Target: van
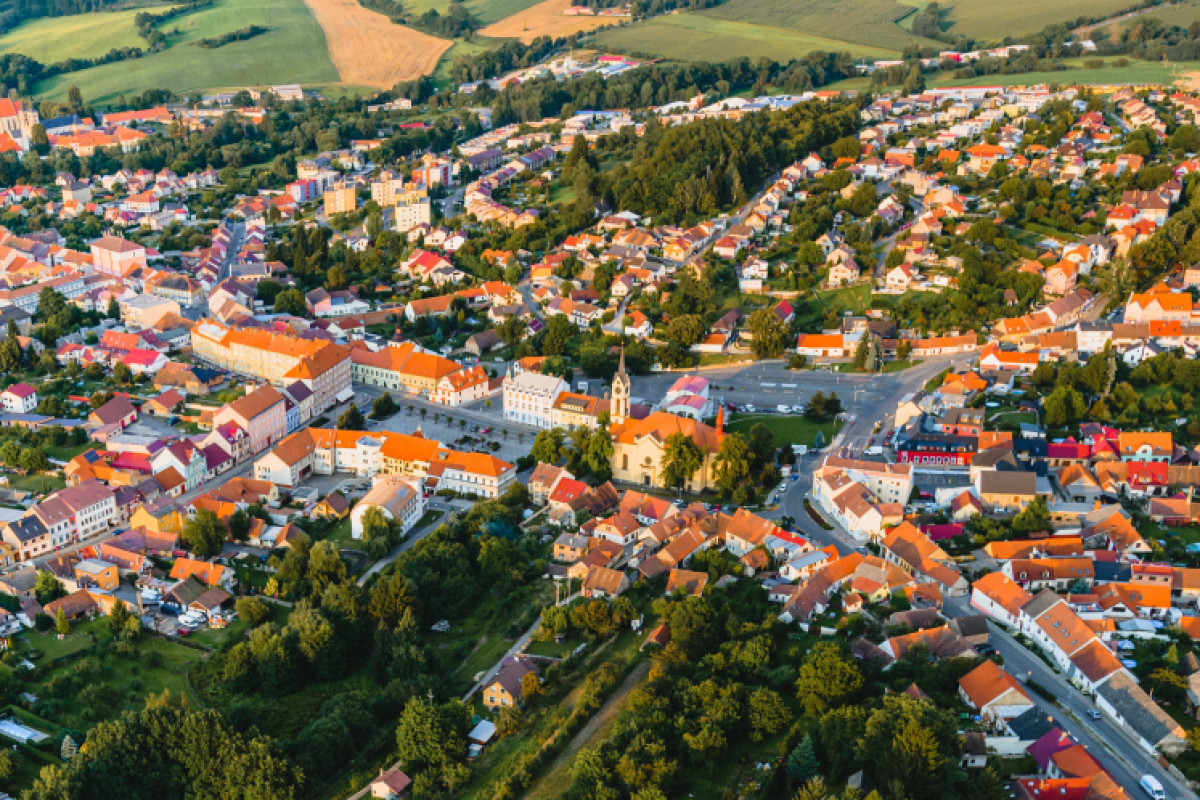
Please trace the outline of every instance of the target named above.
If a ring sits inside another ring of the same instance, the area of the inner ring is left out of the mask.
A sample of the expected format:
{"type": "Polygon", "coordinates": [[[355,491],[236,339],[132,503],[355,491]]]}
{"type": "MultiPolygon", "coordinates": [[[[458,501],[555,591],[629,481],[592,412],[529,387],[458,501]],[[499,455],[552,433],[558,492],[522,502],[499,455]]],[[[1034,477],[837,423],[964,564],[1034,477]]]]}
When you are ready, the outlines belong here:
{"type": "Polygon", "coordinates": [[[1155,800],[1166,800],[1166,795],[1160,782],[1154,777],[1150,775],[1143,775],[1140,780],[1140,784],[1147,794],[1155,800]]]}
{"type": "Polygon", "coordinates": [[[864,452],[865,455],[874,456],[878,456],[883,455],[883,447],[876,445],[866,448],[864,452]]]}

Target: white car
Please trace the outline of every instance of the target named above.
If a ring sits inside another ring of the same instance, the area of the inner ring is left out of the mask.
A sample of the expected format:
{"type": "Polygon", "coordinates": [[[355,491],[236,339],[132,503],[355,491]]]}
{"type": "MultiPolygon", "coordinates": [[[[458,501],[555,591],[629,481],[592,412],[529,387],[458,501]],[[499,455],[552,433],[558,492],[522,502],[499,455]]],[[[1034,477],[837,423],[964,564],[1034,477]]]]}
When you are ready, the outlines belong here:
{"type": "Polygon", "coordinates": [[[197,628],[204,622],[204,618],[195,612],[187,612],[179,617],[179,623],[189,628],[197,628]]]}
{"type": "Polygon", "coordinates": [[[799,414],[805,414],[805,407],[801,405],[793,405],[791,409],[792,413],[799,414]]]}
{"type": "Polygon", "coordinates": [[[776,407],[779,414],[786,414],[790,413],[791,409],[788,405],[781,404],[776,407]]]}
{"type": "Polygon", "coordinates": [[[747,404],[744,408],[746,412],[750,413],[754,413],[756,410],[755,406],[747,404]]]}

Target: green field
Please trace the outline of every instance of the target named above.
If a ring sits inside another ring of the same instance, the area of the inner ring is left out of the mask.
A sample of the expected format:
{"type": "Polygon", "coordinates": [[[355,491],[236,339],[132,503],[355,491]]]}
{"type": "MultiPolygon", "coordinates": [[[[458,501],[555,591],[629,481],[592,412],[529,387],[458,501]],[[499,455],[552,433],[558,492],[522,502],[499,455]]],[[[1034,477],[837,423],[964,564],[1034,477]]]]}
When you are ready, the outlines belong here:
{"type": "Polygon", "coordinates": [[[133,21],[137,9],[117,12],[84,14],[62,17],[36,19],[26,23],[0,37],[0,53],[19,53],[47,65],[70,58],[93,58],[102,56],[115,47],[146,48],[146,42],[138,36],[133,21]]]}
{"type": "Polygon", "coordinates": [[[777,447],[786,447],[795,444],[813,445],[818,431],[823,432],[826,446],[830,444],[842,426],[841,420],[818,423],[798,415],[749,415],[737,414],[732,421],[725,425],[726,432],[736,432],[748,437],[754,425],[762,424],[772,433],[777,447]]]}
{"type": "Polygon", "coordinates": [[[1111,34],[1123,28],[1129,27],[1143,20],[1154,18],[1168,25],[1176,25],[1187,28],[1194,21],[1200,20],[1200,3],[1195,0],[1185,0],[1175,5],[1165,8],[1153,9],[1124,21],[1105,26],[1097,26],[1092,33],[1097,35],[1104,33],[1111,34]]]}
{"type": "Polygon", "coordinates": [[[1040,32],[1048,25],[1073,21],[1081,16],[1099,17],[1114,15],[1131,5],[1125,0],[1059,0],[1053,3],[1032,3],[1027,0],[959,0],[942,5],[950,10],[942,16],[943,31],[989,42],[997,42],[1007,36],[1016,37],[1040,32]]]}
{"type": "MultiPolygon", "coordinates": [[[[915,14],[914,7],[889,0],[855,0],[852,12],[848,12],[846,0],[730,0],[722,5],[700,12],[701,16],[792,30],[838,42],[837,51],[845,49],[843,41],[901,52],[909,43],[933,47],[943,47],[939,43],[913,36],[898,25],[898,21],[915,14]],[[854,25],[847,25],[848,13],[853,13],[854,25]]],[[[827,45],[824,49],[834,49],[827,45]]]]}
{"type": "Polygon", "coordinates": [[[597,34],[592,41],[602,49],[631,54],[640,53],[684,61],[700,59],[724,60],[745,56],[753,59],[762,56],[784,63],[798,59],[815,50],[830,52],[850,52],[853,57],[876,58],[894,58],[899,51],[836,40],[778,27],[725,20],[694,14],[673,14],[653,18],[646,21],[611,29],[597,34]]]}
{"type": "MultiPolygon", "coordinates": [[[[170,37],[168,50],[138,60],[113,63],[40,82],[35,89],[38,98],[64,99],[70,86],[78,85],[87,101],[108,101],[149,88],[164,88],[179,92],[201,89],[267,85],[277,83],[335,83],[339,77],[328,55],[324,35],[303,0],[216,0],[214,5],[167,22],[165,32],[178,29],[179,35],[170,37]],[[267,34],[214,49],[204,49],[188,44],[199,39],[217,36],[252,24],[271,28],[267,34]]],[[[69,30],[58,26],[77,24],[78,16],[48,20],[42,35],[71,41],[69,30]]],[[[105,36],[87,46],[104,53],[114,45],[107,38],[118,35],[106,30],[105,36]]],[[[27,26],[22,26],[8,36],[21,35],[27,26]]],[[[68,48],[59,48],[65,56],[68,48]]]]}
{"type": "Polygon", "coordinates": [[[527,9],[536,4],[541,0],[467,0],[465,5],[482,24],[487,25],[497,22],[527,9]]]}

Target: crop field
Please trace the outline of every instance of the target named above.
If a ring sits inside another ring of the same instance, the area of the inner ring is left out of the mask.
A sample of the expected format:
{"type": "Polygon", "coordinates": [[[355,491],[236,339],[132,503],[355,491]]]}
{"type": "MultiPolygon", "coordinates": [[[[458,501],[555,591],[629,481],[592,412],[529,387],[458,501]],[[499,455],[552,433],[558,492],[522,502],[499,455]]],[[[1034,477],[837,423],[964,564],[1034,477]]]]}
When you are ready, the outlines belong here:
{"type": "Polygon", "coordinates": [[[1200,3],[1195,0],[1184,0],[1175,5],[1163,8],[1153,8],[1123,20],[1106,25],[1100,25],[1093,28],[1093,33],[1097,36],[1107,35],[1112,37],[1124,29],[1129,28],[1146,19],[1156,19],[1168,25],[1177,25],[1185,28],[1195,21],[1200,20],[1200,3]]]}
{"type": "Polygon", "coordinates": [[[916,9],[910,5],[903,5],[893,0],[731,0],[723,5],[697,13],[706,17],[793,30],[804,34],[826,38],[838,42],[838,51],[846,48],[840,42],[849,42],[901,52],[910,43],[941,48],[939,43],[914,36],[897,23],[902,19],[915,15],[916,9]]]}
{"type": "Polygon", "coordinates": [[[118,12],[84,14],[32,20],[0,36],[0,53],[19,53],[45,64],[50,64],[70,58],[96,58],[115,48],[132,47],[146,48],[146,42],[137,35],[133,20],[138,10],[127,10],[118,12]]]}
{"type": "Polygon", "coordinates": [[[389,88],[399,81],[410,80],[433,72],[441,56],[453,43],[392,22],[385,16],[364,7],[355,0],[305,0],[324,32],[329,48],[329,55],[343,83],[389,88]]]}
{"type": "Polygon", "coordinates": [[[944,31],[990,42],[997,42],[1007,35],[1015,37],[1039,32],[1048,25],[1072,21],[1083,15],[1097,17],[1114,15],[1130,5],[1126,0],[1057,0],[1052,3],[1034,3],[1027,0],[954,0],[943,4],[942,27],[944,31]]]}
{"type": "Polygon", "coordinates": [[[467,0],[465,4],[472,14],[484,25],[490,25],[501,21],[532,8],[536,8],[539,4],[538,0],[467,0]]]}
{"type": "Polygon", "coordinates": [[[1165,64],[1158,62],[1131,60],[1128,66],[1121,68],[1112,65],[1112,59],[1104,59],[1105,66],[1099,69],[1089,69],[1082,66],[1082,62],[1067,62],[1070,68],[1066,70],[1002,76],[985,76],[969,79],[954,79],[951,74],[939,77],[930,83],[939,86],[1032,85],[1041,83],[1120,84],[1156,83],[1170,85],[1173,80],[1173,70],[1178,70],[1179,74],[1200,68],[1200,64],[1193,62],[1182,62],[1174,64],[1165,64]]]}
{"type": "Polygon", "coordinates": [[[649,20],[601,32],[592,39],[601,48],[629,54],[646,54],[683,61],[702,59],[724,60],[743,56],[751,58],[762,56],[784,63],[798,59],[815,50],[830,52],[850,52],[853,57],[892,58],[898,54],[893,50],[839,41],[782,28],[717,19],[707,16],[683,13],[656,17],[649,20]]]}
{"type": "Polygon", "coordinates": [[[561,12],[575,4],[570,0],[545,0],[529,7],[524,7],[523,0],[486,0],[480,5],[507,6],[520,5],[514,8],[510,16],[486,27],[480,33],[485,36],[500,38],[517,38],[528,44],[539,36],[564,37],[574,33],[594,30],[603,25],[610,25],[617,21],[612,18],[581,16],[566,16],[561,12]]]}
{"type": "MultiPolygon", "coordinates": [[[[180,34],[169,36],[169,49],[137,60],[114,63],[53,78],[39,83],[35,90],[39,98],[64,99],[71,85],[78,85],[87,101],[112,101],[122,93],[131,94],[150,88],[163,88],[178,92],[204,89],[290,83],[317,84],[338,81],[339,76],[326,50],[323,32],[302,0],[216,0],[214,5],[170,21],[164,28],[168,34],[177,28],[180,34]],[[187,43],[256,24],[270,28],[266,34],[212,50],[192,46],[187,43]]],[[[21,34],[24,25],[9,35],[21,34]]],[[[70,16],[54,22],[78,19],[70,16]]]]}

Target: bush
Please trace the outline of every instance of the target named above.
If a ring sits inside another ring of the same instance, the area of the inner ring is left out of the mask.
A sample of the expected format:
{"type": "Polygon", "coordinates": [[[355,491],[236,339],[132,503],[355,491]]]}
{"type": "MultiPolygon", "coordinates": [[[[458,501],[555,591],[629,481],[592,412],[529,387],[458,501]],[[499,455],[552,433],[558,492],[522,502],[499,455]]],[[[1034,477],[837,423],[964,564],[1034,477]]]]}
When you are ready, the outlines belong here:
{"type": "Polygon", "coordinates": [[[1032,690],[1046,700],[1053,703],[1057,703],[1057,698],[1054,693],[1031,678],[1026,680],[1026,685],[1032,690]]]}

